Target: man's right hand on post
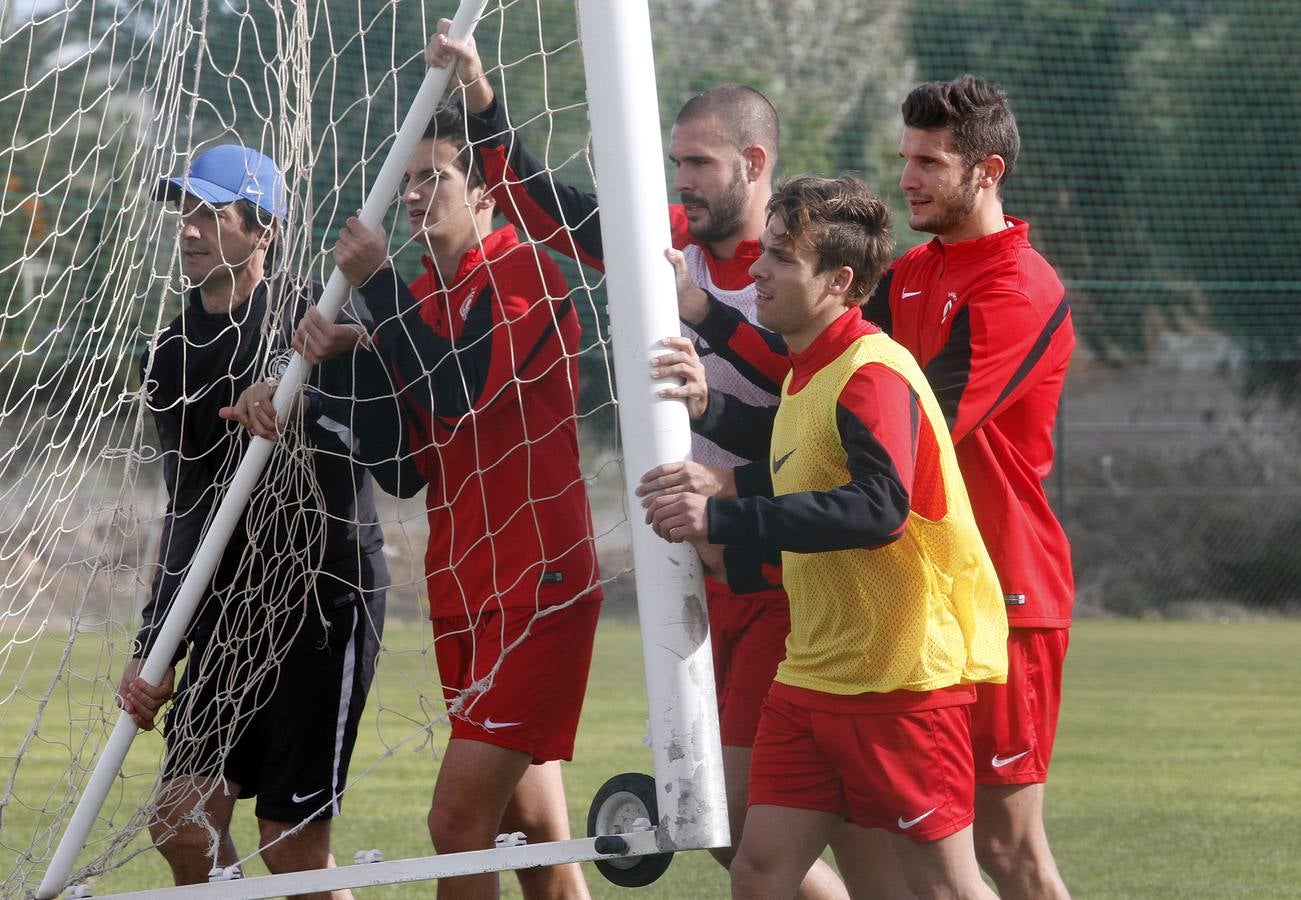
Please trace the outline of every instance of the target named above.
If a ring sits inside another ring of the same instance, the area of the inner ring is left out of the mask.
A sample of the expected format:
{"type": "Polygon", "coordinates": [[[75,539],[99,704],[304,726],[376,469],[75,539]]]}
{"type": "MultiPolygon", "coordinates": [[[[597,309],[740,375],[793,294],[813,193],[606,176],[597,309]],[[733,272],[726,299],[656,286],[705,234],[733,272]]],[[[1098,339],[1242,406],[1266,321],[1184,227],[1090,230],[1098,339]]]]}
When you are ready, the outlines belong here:
{"type": "Polygon", "coordinates": [[[660,389],[658,395],[663,398],[681,399],[686,402],[689,415],[692,420],[697,420],[704,416],[708,407],[708,387],[704,367],[692,342],[685,337],[673,336],[664,339],[661,343],[671,351],[655,357],[651,360],[651,376],[653,380],[681,378],[683,385],[670,385],[660,389]]]}
{"type": "Polygon", "coordinates": [[[426,65],[435,68],[446,68],[454,64],[453,78],[465,90],[466,110],[473,114],[482,113],[492,105],[495,95],[487,80],[473,35],[463,42],[455,41],[447,36],[453,20],[444,18],[439,20],[436,33],[427,45],[425,53],[426,65]]]}
{"type": "Polygon", "coordinates": [[[709,298],[705,291],[691,279],[685,257],[681,250],[670,248],[665,251],[666,258],[674,268],[679,315],[680,319],[690,325],[696,325],[705,319],[709,308],[709,298]]]}
{"type": "Polygon", "coordinates": [[[169,667],[165,670],[162,682],[158,685],[152,685],[145,681],[139,674],[144,662],[142,658],[132,658],[127,663],[122,674],[118,695],[119,705],[133,720],[138,727],[144,730],[152,730],[155,726],[155,720],[160,707],[172,696],[175,671],[174,667],[169,667]]]}
{"type": "Polygon", "coordinates": [[[369,337],[362,325],[345,323],[330,322],[313,306],[307,312],[296,328],[292,341],[293,349],[299,353],[309,365],[315,365],[342,353],[350,351],[359,343],[368,346],[369,337]]]}
{"type": "Polygon", "coordinates": [[[382,226],[372,229],[363,224],[357,216],[351,216],[339,233],[339,239],[332,251],[335,264],[344,275],[352,287],[358,287],[366,282],[380,269],[390,264],[387,249],[387,235],[382,226]]]}
{"type": "Polygon", "coordinates": [[[634,494],[642,499],[642,507],[648,509],[657,496],[687,492],[699,494],[707,497],[734,498],[736,494],[734,470],[729,468],[716,469],[689,460],[660,465],[644,474],[634,494]]]}

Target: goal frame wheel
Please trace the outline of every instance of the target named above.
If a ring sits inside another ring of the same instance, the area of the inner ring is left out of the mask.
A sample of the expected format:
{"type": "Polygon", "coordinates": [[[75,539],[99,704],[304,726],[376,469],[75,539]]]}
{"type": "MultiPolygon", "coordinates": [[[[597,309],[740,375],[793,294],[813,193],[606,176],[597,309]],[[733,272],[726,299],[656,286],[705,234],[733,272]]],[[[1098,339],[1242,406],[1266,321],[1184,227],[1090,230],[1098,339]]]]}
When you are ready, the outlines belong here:
{"type": "MultiPolygon", "coordinates": [[[[655,779],[642,773],[624,773],[608,779],[596,793],[589,811],[587,831],[590,838],[633,832],[635,820],[643,818],[653,824],[658,821],[655,779]]],[[[609,882],[622,887],[641,887],[653,883],[667,870],[673,859],[673,851],[634,857],[623,857],[594,860],[596,868],[609,882]]]]}

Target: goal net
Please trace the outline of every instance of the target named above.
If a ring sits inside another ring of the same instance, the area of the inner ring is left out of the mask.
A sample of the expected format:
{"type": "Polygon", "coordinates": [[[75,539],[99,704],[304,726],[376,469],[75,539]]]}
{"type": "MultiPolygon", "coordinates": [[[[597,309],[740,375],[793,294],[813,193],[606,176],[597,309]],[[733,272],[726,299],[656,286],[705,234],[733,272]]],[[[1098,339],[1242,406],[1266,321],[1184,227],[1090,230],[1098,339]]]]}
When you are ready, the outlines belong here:
{"type": "MultiPolygon", "coordinates": [[[[78,805],[97,766],[123,730],[115,693],[151,599],[184,583],[193,558],[178,534],[182,522],[212,530],[257,443],[221,438],[236,426],[211,420],[213,390],[285,365],[288,333],[303,310],[292,291],[270,291],[252,323],[231,310],[229,324],[209,333],[168,326],[198,316],[179,235],[185,226],[174,204],[156,199],[160,176],[180,176],[195,156],[220,145],[239,144],[271,157],[284,173],[288,203],[275,244],[270,280],[342,287],[331,254],[340,226],[358,210],[386,228],[395,269],[409,282],[422,272],[421,254],[396,199],[409,106],[429,85],[422,49],[444,9],[386,0],[337,3],[218,0],[118,3],[30,1],[0,8],[0,576],[0,870],[6,897],[36,892],[72,819],[88,815],[86,835],[75,840],[70,882],[95,881],[95,894],[165,886],[171,881],[148,833],[157,824],[164,743],[158,733],[142,733],[108,774],[102,801],[84,813],[78,805]],[[178,361],[185,383],[163,401],[154,375],[164,357],[178,361]],[[251,357],[220,356],[221,340],[249,327],[251,357]]],[[[485,675],[449,701],[440,688],[430,613],[430,575],[459,588],[471,619],[520,584],[470,596],[468,566],[509,553],[513,531],[475,533],[473,558],[431,568],[425,492],[401,500],[376,489],[375,511],[342,522],[327,495],[343,491],[363,513],[359,481],[330,482],[325,457],[353,472],[357,435],[319,437],[322,420],[359,427],[346,413],[313,419],[283,382],[276,404],[288,410],[285,438],[263,450],[267,462],[244,512],[242,500],[200,607],[206,638],[178,664],[218,712],[187,710],[167,722],[173,757],[201,770],[221,769],[279,683],[291,680],[295,647],[332,614],[324,598],[346,596],[374,643],[358,646],[355,665],[376,668],[347,778],[322,799],[344,806],[332,840],[341,864],[396,830],[416,843],[405,855],[428,853],[424,816],[449,718],[490,686],[499,665],[555,607],[539,590],[522,638],[494,651],[485,675]],[[383,529],[383,559],[391,577],[383,616],[360,575],[367,528],[383,529]],[[324,562],[341,527],[353,533],[352,568],[324,562]]],[[[624,479],[682,452],[686,416],[671,411],[678,444],[617,437],[620,414],[654,420],[649,383],[628,391],[611,334],[604,275],[557,257],[567,287],[547,300],[576,309],[582,335],[563,350],[577,408],[550,428],[576,432],[582,463],[569,482],[538,488],[515,517],[544,528],[533,509],[574,488],[588,499],[606,613],[630,610],[647,538],[624,479]],[[616,382],[635,397],[617,408],[616,382]]],[[[569,2],[501,0],[471,17],[489,75],[520,133],[556,179],[589,188],[594,180],[583,69],[575,12],[569,2]]],[[[653,643],[700,673],[709,669],[707,638],[685,633],[683,608],[656,598],[674,635],[641,636],[650,667],[653,643]]],[[[648,347],[677,321],[671,309],[635,324],[629,372],[643,369],[648,347]]],[[[236,812],[237,862],[256,872],[260,847],[250,804],[236,812]]],[[[345,377],[342,389],[293,365],[320,402],[355,409],[360,389],[345,377]]],[[[664,544],[656,553],[687,573],[662,581],[670,590],[700,577],[693,556],[664,544]]],[[[407,466],[423,449],[406,424],[387,463],[407,466]]],[[[662,744],[652,695],[651,745],[657,777],[672,782],[662,744]]],[[[440,516],[465,507],[443,473],[440,516]]],[[[530,480],[529,471],[475,471],[506,486],[530,480]]],[[[652,693],[692,682],[665,666],[652,693]]],[[[516,373],[501,391],[527,399],[530,378],[516,373]]],[[[686,706],[713,711],[712,679],[686,706]]],[[[343,289],[344,316],[365,317],[343,289]]],[[[665,266],[659,292],[671,298],[672,278],[665,266]]],[[[636,719],[646,716],[644,701],[629,699],[636,719]]]]}

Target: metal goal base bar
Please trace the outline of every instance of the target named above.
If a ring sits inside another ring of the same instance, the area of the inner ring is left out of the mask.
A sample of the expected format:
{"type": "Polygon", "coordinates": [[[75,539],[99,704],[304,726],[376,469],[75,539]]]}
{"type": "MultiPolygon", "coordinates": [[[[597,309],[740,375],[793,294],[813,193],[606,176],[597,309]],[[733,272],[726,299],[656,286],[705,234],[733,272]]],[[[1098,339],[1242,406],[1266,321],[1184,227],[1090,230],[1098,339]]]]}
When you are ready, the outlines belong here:
{"type": "Polygon", "coordinates": [[[642,832],[500,848],[362,864],[196,885],[190,885],[98,896],[97,900],[128,897],[132,900],[174,900],[181,897],[197,899],[250,900],[349,888],[358,888],[605,859],[642,856],[662,852],[658,844],[656,829],[642,832]],[[595,849],[598,841],[605,847],[621,838],[627,848],[616,852],[602,852],[595,849]]]}

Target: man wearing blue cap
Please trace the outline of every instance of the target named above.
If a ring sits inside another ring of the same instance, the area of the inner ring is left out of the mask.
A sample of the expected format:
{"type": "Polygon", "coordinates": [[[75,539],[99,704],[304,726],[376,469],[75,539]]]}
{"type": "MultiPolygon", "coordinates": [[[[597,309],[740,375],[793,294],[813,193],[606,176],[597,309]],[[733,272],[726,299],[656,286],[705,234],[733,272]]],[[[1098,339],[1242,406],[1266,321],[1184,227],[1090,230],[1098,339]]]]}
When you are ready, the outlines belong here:
{"type": "MultiPolygon", "coordinates": [[[[160,706],[172,696],[175,662],[188,658],[164,725],[167,749],[151,834],[179,884],[205,882],[212,868],[232,866],[238,859],[229,828],[236,799],[256,796],[262,858],[272,873],[330,867],[330,820],[338,811],[360,715],[374,667],[389,579],[367,470],[355,465],[352,430],[367,413],[367,403],[337,405],[331,398],[352,398],[354,369],[372,354],[341,353],[315,369],[296,415],[232,536],[176,657],[159,685],[147,684],[138,674],[217,504],[244,454],[247,418],[270,403],[275,373],[287,362],[292,328],[320,293],[319,285],[272,271],[270,257],[287,215],[287,190],[274,161],[241,145],[221,145],[194,156],[184,176],[159,180],[153,197],[177,203],[181,214],[178,244],[187,302],[142,361],[142,381],[157,428],[169,497],[156,576],[133,656],[123,674],[119,702],[140,728],[152,729],[160,706]]],[[[358,326],[339,330],[348,351],[363,331],[358,326]]],[[[345,890],[311,897],[350,897],[345,890]]],[[[380,468],[381,483],[397,476],[380,468]]]]}
{"type": "Polygon", "coordinates": [[[185,220],[181,231],[181,266],[184,277],[200,290],[206,312],[217,312],[233,308],[248,299],[265,274],[267,255],[288,212],[285,181],[272,159],[254,150],[235,145],[219,145],[195,156],[185,176],[161,179],[155,189],[154,199],[176,201],[185,220]]]}

